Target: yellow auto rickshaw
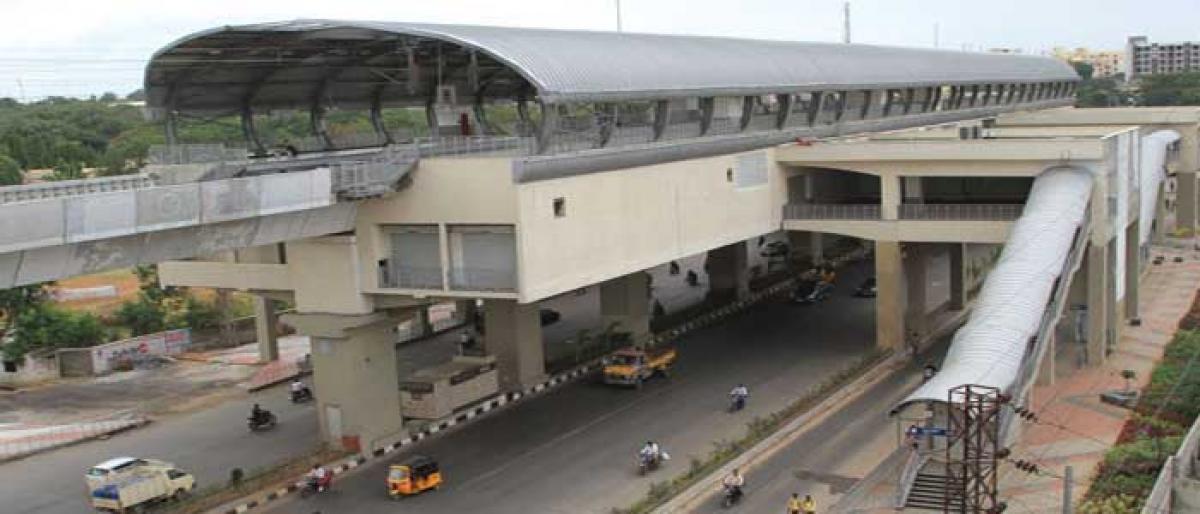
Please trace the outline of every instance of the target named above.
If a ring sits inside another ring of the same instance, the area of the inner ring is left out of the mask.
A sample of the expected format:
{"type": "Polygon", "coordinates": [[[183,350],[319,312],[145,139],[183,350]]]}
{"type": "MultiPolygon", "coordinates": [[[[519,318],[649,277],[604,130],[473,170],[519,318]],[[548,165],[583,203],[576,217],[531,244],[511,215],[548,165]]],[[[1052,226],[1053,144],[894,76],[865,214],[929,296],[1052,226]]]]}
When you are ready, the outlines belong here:
{"type": "Polygon", "coordinates": [[[396,499],[418,494],[430,489],[437,489],[441,484],[443,479],[437,462],[427,456],[413,456],[402,463],[391,465],[387,479],[388,491],[391,498],[396,499]]]}

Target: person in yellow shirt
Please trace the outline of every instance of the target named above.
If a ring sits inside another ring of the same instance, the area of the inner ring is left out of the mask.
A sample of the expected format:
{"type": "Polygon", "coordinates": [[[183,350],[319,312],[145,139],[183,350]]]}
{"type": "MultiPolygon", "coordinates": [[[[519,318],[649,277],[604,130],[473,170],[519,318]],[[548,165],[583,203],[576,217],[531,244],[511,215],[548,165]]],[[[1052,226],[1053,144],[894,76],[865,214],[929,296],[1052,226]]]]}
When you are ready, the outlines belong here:
{"type": "Polygon", "coordinates": [[[803,514],[815,514],[816,510],[816,504],[814,499],[810,495],[806,495],[801,504],[803,514]]]}
{"type": "Polygon", "coordinates": [[[802,510],[803,506],[798,494],[799,493],[793,493],[789,499],[787,503],[787,514],[802,514],[802,510]]]}

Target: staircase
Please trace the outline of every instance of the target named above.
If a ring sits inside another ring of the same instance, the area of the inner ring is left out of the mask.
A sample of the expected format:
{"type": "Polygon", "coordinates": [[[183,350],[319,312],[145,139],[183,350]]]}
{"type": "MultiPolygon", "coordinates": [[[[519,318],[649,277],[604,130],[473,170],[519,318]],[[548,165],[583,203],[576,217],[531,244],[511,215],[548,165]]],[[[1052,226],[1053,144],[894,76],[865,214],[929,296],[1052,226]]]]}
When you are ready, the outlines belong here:
{"type": "Polygon", "coordinates": [[[941,512],[966,512],[966,507],[961,487],[953,482],[949,477],[943,474],[925,472],[918,473],[904,505],[905,510],[927,510],[941,512]],[[947,510],[946,499],[946,490],[950,490],[952,495],[947,510]]]}

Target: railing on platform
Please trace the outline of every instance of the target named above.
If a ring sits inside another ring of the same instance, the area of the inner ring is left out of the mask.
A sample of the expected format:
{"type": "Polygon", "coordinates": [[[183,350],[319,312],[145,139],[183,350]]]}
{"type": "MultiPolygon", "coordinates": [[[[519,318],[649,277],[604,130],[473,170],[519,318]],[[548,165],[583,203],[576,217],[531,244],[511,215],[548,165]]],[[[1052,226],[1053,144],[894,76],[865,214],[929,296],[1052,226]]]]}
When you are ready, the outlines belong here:
{"type": "Polygon", "coordinates": [[[356,160],[347,160],[335,163],[330,166],[334,191],[343,198],[356,199],[378,196],[394,190],[397,185],[415,166],[419,158],[418,149],[413,145],[390,145],[381,152],[356,160]]]}
{"type": "Polygon", "coordinates": [[[151,175],[143,174],[73,180],[57,181],[34,184],[0,187],[0,204],[23,202],[84,195],[89,194],[125,191],[145,188],[158,185],[157,178],[151,175]]]}
{"type": "Polygon", "coordinates": [[[875,204],[786,204],[784,208],[784,219],[793,219],[797,220],[814,219],[859,220],[881,220],[881,210],[879,205],[875,204]]]}
{"type": "Polygon", "coordinates": [[[249,154],[245,148],[230,147],[223,144],[177,144],[175,145],[155,145],[150,147],[148,151],[148,161],[152,164],[173,165],[222,162],[232,160],[246,160],[249,154]]]}
{"type": "Polygon", "coordinates": [[[1011,221],[1019,218],[1024,208],[1024,204],[900,204],[899,218],[905,220],[943,220],[966,221],[1011,221]]]}

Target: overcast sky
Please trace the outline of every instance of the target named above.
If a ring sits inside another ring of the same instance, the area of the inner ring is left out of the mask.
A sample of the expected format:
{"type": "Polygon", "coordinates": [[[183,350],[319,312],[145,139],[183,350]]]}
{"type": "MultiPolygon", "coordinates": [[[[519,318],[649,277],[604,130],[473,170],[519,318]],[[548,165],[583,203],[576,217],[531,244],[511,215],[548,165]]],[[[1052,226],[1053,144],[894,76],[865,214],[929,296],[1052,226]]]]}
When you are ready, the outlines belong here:
{"type": "MultiPolygon", "coordinates": [[[[153,51],[184,35],[214,26],[302,18],[360,19],[610,30],[616,29],[615,0],[105,0],[0,0],[4,29],[0,31],[0,95],[33,100],[52,95],[83,96],[111,91],[124,94],[140,87],[145,61],[153,51]]],[[[1017,47],[1035,55],[1056,46],[1122,49],[1127,35],[1144,34],[1158,41],[1200,39],[1200,0],[1005,0],[982,2],[955,0],[851,0],[853,42],[925,47],[933,46],[936,23],[941,48],[978,50],[996,47],[1017,47]]],[[[624,30],[629,31],[817,41],[841,41],[842,0],[621,0],[624,30]]]]}

